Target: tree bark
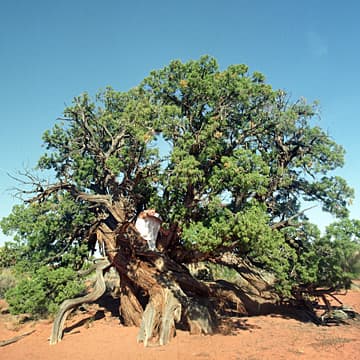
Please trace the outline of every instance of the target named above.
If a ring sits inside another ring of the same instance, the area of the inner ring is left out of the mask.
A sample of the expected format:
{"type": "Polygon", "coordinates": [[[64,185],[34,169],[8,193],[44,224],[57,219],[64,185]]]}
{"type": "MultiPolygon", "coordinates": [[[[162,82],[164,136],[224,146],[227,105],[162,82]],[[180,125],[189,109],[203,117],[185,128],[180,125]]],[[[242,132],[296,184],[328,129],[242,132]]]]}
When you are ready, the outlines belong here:
{"type": "Polygon", "coordinates": [[[119,310],[120,316],[124,325],[129,326],[135,326],[139,327],[140,325],[141,319],[143,315],[143,308],[136,295],[136,293],[130,281],[123,275],[121,279],[120,290],[121,288],[120,297],[120,305],[119,310]]]}
{"type": "Polygon", "coordinates": [[[185,266],[174,261],[164,252],[148,250],[146,241],[140,237],[133,224],[127,224],[118,229],[115,239],[117,252],[109,253],[110,260],[119,272],[122,291],[120,299],[120,312],[125,324],[134,325],[140,325],[138,341],[143,342],[145,346],[152,344],[165,345],[175,334],[175,324],[180,322],[193,333],[212,334],[215,330],[215,313],[206,307],[211,305],[208,300],[210,293],[208,286],[194,278],[185,266]]]}

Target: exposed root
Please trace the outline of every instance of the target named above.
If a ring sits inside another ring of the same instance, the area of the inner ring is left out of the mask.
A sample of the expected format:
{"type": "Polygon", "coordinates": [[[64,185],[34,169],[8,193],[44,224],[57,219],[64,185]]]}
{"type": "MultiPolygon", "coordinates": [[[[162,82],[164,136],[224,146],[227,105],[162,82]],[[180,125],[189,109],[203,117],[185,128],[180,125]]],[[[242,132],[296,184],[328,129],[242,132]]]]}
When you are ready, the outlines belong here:
{"type": "Polygon", "coordinates": [[[175,323],[180,321],[182,305],[170,289],[155,287],[152,292],[150,299],[145,309],[142,319],[140,328],[137,339],[138,342],[143,342],[145,347],[149,345],[149,341],[159,345],[164,345],[168,343],[173,336],[175,336],[175,323]]]}
{"type": "Polygon", "coordinates": [[[51,345],[55,344],[61,340],[63,335],[63,329],[65,321],[68,316],[75,307],[81,304],[86,303],[94,302],[104,294],[106,290],[105,280],[103,274],[104,269],[108,268],[110,265],[109,261],[104,259],[96,261],[96,281],[92,292],[84,296],[78,298],[66,300],[61,304],[60,308],[56,317],[55,318],[50,339],[50,343],[51,345]]]}
{"type": "Polygon", "coordinates": [[[0,347],[2,347],[16,342],[29,335],[30,335],[36,331],[37,330],[34,330],[30,331],[21,335],[17,336],[7,340],[1,341],[0,342],[0,347]]]}
{"type": "Polygon", "coordinates": [[[194,299],[192,299],[187,308],[185,312],[185,317],[190,329],[190,334],[195,334],[199,335],[202,334],[206,335],[210,335],[214,333],[217,326],[214,315],[208,308],[209,304],[206,306],[200,303],[194,299]]]}

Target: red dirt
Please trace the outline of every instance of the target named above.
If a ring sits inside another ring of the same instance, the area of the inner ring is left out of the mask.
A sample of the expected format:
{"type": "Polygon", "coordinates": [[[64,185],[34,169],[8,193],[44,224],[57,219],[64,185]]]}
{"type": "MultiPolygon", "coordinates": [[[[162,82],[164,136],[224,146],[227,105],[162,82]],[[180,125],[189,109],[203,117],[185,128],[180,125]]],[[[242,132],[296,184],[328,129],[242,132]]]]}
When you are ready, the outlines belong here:
{"type": "MultiPolygon", "coordinates": [[[[317,326],[308,322],[304,322],[278,315],[248,317],[237,319],[237,328],[232,335],[222,335],[204,336],[190,335],[186,332],[178,331],[176,336],[167,346],[144,348],[142,344],[137,344],[136,337],[138,329],[122,327],[116,318],[106,316],[99,319],[94,319],[95,309],[89,312],[77,315],[66,322],[66,332],[62,342],[56,345],[50,346],[48,341],[52,325],[50,321],[27,322],[21,325],[16,325],[9,315],[0,315],[0,342],[25,333],[31,330],[35,330],[32,334],[23,338],[17,342],[0,348],[0,359],[19,360],[55,360],[72,359],[77,360],[106,359],[137,360],[208,359],[217,359],[221,360],[234,359],[248,360],[285,359],[306,359],[327,360],[336,359],[351,360],[360,359],[360,320],[354,320],[348,321],[349,325],[333,326],[317,326]]],[[[353,290],[338,297],[342,302],[360,313],[360,291],[353,290]]]]}

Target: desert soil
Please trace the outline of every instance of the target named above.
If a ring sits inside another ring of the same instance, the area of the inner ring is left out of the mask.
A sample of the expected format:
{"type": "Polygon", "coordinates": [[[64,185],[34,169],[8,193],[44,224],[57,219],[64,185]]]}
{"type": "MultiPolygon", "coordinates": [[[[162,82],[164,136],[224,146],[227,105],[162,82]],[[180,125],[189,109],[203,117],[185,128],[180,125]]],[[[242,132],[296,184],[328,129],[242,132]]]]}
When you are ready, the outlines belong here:
{"type": "MultiPolygon", "coordinates": [[[[310,322],[300,321],[287,316],[274,315],[238,318],[235,322],[235,328],[227,335],[200,336],[177,330],[177,335],[167,346],[146,348],[136,342],[137,328],[130,328],[119,325],[119,321],[101,308],[92,305],[86,312],[78,313],[66,322],[66,330],[63,340],[56,345],[49,346],[49,340],[52,324],[50,320],[43,320],[35,322],[28,321],[21,324],[7,313],[0,315],[0,342],[33,331],[30,335],[23,337],[18,341],[0,348],[0,360],[61,360],[72,359],[76,360],[107,359],[131,360],[136,359],[147,360],[200,359],[226,359],[256,360],[277,359],[356,360],[360,359],[360,320],[348,320],[348,325],[332,326],[317,326],[310,322]]],[[[338,296],[341,301],[360,313],[360,290],[353,290],[338,296]]],[[[0,307],[5,308],[4,302],[0,302],[0,307]]]]}

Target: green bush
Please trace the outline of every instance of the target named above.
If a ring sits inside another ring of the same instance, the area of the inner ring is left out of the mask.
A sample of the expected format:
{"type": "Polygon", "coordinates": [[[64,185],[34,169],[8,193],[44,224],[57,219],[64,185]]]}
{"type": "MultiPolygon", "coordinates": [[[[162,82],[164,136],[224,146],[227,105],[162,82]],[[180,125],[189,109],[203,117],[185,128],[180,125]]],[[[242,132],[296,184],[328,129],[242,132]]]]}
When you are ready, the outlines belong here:
{"type": "Polygon", "coordinates": [[[13,314],[28,313],[35,317],[43,317],[56,312],[59,306],[64,300],[78,296],[83,293],[85,289],[85,285],[81,283],[77,276],[76,272],[69,268],[65,268],[51,269],[47,266],[43,266],[27,278],[22,279],[16,286],[7,291],[5,297],[9,305],[10,312],[13,314]]]}
{"type": "Polygon", "coordinates": [[[15,245],[8,243],[7,242],[4,246],[0,247],[0,268],[4,268],[13,267],[16,263],[18,255],[18,250],[15,245]]]}

